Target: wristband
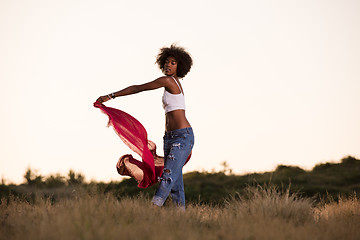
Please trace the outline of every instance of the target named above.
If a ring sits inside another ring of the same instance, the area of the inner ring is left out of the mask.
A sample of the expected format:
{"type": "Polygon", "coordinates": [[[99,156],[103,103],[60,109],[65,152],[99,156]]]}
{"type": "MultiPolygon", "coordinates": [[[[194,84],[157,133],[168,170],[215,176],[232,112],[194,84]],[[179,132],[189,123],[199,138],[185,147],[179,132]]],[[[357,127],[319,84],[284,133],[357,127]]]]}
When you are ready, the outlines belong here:
{"type": "Polygon", "coordinates": [[[114,99],[115,98],[115,94],[113,93],[111,93],[111,98],[114,99]]]}

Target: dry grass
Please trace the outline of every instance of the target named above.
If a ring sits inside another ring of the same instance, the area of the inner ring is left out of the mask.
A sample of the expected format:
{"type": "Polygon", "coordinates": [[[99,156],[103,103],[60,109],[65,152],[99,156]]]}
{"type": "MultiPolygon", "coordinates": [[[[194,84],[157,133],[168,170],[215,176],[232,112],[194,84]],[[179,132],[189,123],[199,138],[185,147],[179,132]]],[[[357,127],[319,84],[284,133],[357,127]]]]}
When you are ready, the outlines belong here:
{"type": "Polygon", "coordinates": [[[76,193],[71,197],[62,199],[54,203],[42,198],[37,198],[35,203],[30,204],[24,201],[13,199],[8,203],[3,201],[0,207],[0,239],[140,239],[202,239],[343,239],[360,239],[360,202],[356,197],[335,202],[314,206],[311,200],[292,195],[288,191],[282,192],[272,187],[260,188],[249,188],[247,196],[236,196],[229,200],[225,206],[221,207],[202,205],[188,205],[186,212],[182,212],[171,206],[160,208],[153,207],[148,199],[142,197],[135,199],[126,198],[118,200],[111,195],[80,193],[76,193]]]}

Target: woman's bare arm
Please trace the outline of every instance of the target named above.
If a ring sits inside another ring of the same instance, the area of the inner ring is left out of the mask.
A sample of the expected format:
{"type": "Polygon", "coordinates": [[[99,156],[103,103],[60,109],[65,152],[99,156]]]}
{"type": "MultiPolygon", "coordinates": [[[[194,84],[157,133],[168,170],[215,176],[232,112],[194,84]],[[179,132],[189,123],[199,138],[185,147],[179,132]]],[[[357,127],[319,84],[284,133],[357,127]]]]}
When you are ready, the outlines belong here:
{"type": "Polygon", "coordinates": [[[109,100],[112,98],[129,95],[134,94],[145,91],[157,89],[163,87],[167,87],[168,85],[168,77],[163,76],[155,80],[144,84],[138,85],[133,85],[125,88],[121,90],[108,95],[100,96],[96,101],[101,103],[109,100]]]}

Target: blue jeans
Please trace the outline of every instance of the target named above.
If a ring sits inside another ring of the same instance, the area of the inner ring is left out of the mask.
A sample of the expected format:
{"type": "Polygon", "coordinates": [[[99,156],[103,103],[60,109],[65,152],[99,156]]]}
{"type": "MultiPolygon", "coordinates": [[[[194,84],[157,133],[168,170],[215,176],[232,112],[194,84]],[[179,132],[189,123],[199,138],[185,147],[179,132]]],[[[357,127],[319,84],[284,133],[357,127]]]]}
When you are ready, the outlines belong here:
{"type": "Polygon", "coordinates": [[[182,169],[188,157],[192,150],[194,143],[194,135],[191,127],[188,128],[179,129],[165,133],[164,138],[164,156],[165,160],[164,167],[162,175],[159,179],[160,183],[154,197],[151,202],[158,206],[162,206],[170,193],[172,198],[172,199],[175,204],[181,208],[185,209],[185,196],[182,172],[182,169]]]}

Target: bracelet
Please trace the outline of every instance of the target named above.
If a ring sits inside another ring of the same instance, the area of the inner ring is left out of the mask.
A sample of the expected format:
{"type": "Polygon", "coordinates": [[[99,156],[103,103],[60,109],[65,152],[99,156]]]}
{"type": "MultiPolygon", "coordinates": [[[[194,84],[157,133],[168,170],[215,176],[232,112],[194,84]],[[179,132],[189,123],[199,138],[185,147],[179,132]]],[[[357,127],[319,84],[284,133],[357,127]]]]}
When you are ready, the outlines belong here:
{"type": "Polygon", "coordinates": [[[111,98],[110,94],[109,93],[107,96],[110,100],[111,98]]]}
{"type": "Polygon", "coordinates": [[[115,98],[115,94],[113,93],[111,93],[111,98],[114,99],[115,98]]]}

